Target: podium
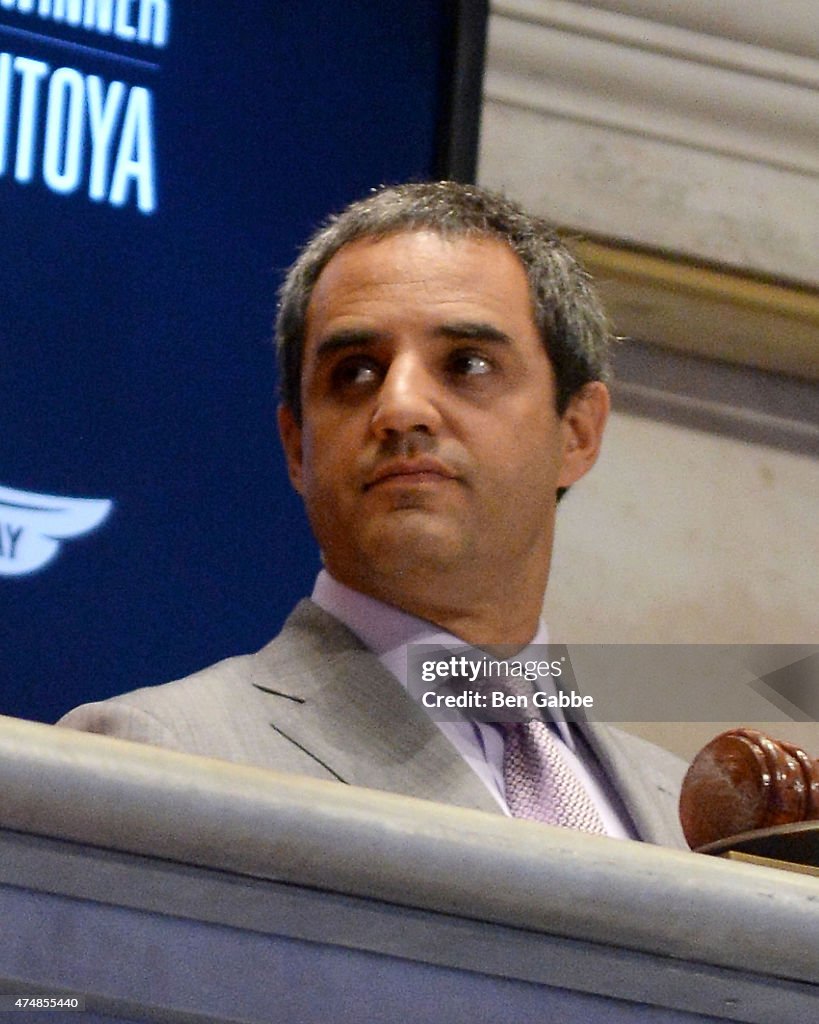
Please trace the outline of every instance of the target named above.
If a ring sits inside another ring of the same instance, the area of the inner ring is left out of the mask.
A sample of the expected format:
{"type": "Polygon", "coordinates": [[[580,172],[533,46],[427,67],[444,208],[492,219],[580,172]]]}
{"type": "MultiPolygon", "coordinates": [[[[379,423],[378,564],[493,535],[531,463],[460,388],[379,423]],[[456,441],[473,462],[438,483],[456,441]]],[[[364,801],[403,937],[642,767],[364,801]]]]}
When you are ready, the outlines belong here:
{"type": "Polygon", "coordinates": [[[35,1011],[20,1019],[49,1021],[307,1024],[460,1024],[555,1021],[572,1024],[719,1021],[797,1024],[819,1019],[819,880],[647,845],[597,837],[377,792],[264,771],[12,719],[0,719],[0,923],[0,1006],[14,996],[74,997],[86,1010],[35,1011]]]}

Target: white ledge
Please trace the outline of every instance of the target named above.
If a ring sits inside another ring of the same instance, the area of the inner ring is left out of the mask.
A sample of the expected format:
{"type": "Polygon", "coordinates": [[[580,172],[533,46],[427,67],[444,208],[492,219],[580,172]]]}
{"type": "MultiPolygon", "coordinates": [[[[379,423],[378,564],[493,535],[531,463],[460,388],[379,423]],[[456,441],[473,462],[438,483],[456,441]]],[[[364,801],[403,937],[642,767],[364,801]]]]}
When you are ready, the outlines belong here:
{"type": "Polygon", "coordinates": [[[403,797],[185,755],[115,739],[0,717],[0,768],[4,782],[0,829],[224,871],[256,878],[597,943],[798,982],[816,983],[815,952],[819,944],[819,907],[814,879],[634,842],[610,839],[403,797]]]}
{"type": "Polygon", "coordinates": [[[755,46],[558,0],[506,0],[493,6],[485,92],[489,101],[734,157],[811,176],[819,174],[819,94],[819,62],[755,46]]]}
{"type": "Polygon", "coordinates": [[[742,41],[790,54],[816,58],[816,41],[819,36],[819,7],[814,0],[787,0],[783,3],[773,3],[769,0],[669,0],[575,0],[578,5],[598,10],[603,9],[715,36],[723,40],[742,41]]]}
{"type": "MultiPolygon", "coordinates": [[[[790,40],[773,31],[774,25],[756,26],[756,32],[748,32],[748,12],[756,6],[751,0],[741,0],[742,8],[733,20],[722,18],[723,23],[746,29],[742,36],[716,31],[702,9],[698,18],[692,17],[692,3],[686,3],[687,18],[681,20],[679,10],[656,2],[630,3],[626,0],[612,0],[607,4],[598,0],[592,4],[576,0],[497,0],[492,5],[493,14],[501,18],[559,29],[694,62],[737,70],[813,88],[819,87],[819,60],[815,59],[815,40],[819,34],[819,6],[811,0],[809,9],[802,6],[802,43],[806,38],[814,40],[807,48],[809,56],[803,56],[790,40]],[[650,17],[635,15],[635,9],[650,13],[650,17]]],[[[787,17],[780,13],[775,16],[775,26],[790,25],[799,32],[798,4],[789,3],[787,17]]],[[[719,5],[723,13],[727,5],[723,2],[719,5]]],[[[764,7],[770,13],[770,3],[764,7]]]]}

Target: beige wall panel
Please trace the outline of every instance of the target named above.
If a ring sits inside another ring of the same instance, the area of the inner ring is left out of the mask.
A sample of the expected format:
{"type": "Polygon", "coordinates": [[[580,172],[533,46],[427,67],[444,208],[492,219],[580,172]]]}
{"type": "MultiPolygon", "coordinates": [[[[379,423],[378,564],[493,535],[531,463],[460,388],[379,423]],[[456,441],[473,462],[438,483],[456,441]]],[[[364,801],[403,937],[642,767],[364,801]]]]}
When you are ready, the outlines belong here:
{"type": "MultiPolygon", "coordinates": [[[[559,511],[555,554],[545,610],[553,639],[579,643],[814,643],[818,640],[819,579],[815,558],[819,545],[819,463],[807,457],[624,414],[614,414],[600,463],[566,498],[559,511]]],[[[802,743],[813,756],[819,757],[819,724],[781,723],[766,718],[766,702],[749,691],[746,722],[709,723],[709,689],[692,679],[691,706],[703,708],[704,723],[640,723],[632,729],[688,758],[724,727],[757,724],[778,737],[802,743]]]]}
{"type": "Polygon", "coordinates": [[[490,187],[500,188],[558,224],[599,235],[807,284],[819,282],[819,247],[816,243],[819,205],[819,178],[694,148],[505,105],[489,102],[484,110],[479,181],[490,187]]]}

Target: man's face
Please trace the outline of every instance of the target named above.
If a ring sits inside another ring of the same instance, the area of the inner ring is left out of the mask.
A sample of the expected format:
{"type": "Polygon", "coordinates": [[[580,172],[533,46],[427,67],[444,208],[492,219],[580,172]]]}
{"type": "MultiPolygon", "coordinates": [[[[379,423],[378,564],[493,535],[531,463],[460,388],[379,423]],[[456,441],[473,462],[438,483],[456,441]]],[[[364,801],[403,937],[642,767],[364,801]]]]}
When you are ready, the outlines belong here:
{"type": "Polygon", "coordinates": [[[446,239],[432,231],[416,231],[349,243],[330,260],[317,281],[308,309],[302,379],[303,421],[299,427],[286,407],[280,410],[280,425],[292,481],[302,495],[328,570],[341,582],[443,625],[466,615],[470,604],[488,608],[515,592],[540,608],[551,554],[557,487],[571,485],[595,459],[583,434],[584,401],[574,400],[562,419],[556,414],[553,370],[534,322],[526,272],[514,252],[495,239],[446,239]]]}

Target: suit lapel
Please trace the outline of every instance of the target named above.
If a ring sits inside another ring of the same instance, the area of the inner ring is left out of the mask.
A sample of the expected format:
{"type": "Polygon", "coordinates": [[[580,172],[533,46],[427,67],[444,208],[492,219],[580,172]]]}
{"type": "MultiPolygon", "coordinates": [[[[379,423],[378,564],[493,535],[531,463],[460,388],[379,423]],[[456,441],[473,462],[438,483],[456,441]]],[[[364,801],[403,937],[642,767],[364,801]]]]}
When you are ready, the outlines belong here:
{"type": "Polygon", "coordinates": [[[580,722],[578,727],[593,750],[632,819],[641,840],[666,846],[687,848],[683,838],[677,812],[678,781],[667,776],[651,757],[649,745],[602,723],[580,722]]]}
{"type": "Polygon", "coordinates": [[[251,683],[266,696],[271,726],[321,764],[340,782],[499,813],[499,808],[479,778],[472,771],[426,713],[409,698],[403,687],[347,628],[310,601],[302,601],[294,611],[277,640],[255,655],[251,683]]]}

